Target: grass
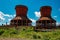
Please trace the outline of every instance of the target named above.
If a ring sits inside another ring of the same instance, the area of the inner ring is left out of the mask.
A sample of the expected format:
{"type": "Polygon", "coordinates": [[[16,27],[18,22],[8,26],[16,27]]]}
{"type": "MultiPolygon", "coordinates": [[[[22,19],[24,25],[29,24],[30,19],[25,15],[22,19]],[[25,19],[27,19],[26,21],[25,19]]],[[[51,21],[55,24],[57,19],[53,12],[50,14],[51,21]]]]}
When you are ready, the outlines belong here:
{"type": "Polygon", "coordinates": [[[60,29],[56,29],[55,31],[47,32],[35,32],[33,29],[33,27],[25,27],[19,28],[17,29],[13,27],[14,28],[10,28],[2,29],[1,27],[0,32],[0,38],[24,38],[33,39],[46,40],[60,40],[60,29]]]}

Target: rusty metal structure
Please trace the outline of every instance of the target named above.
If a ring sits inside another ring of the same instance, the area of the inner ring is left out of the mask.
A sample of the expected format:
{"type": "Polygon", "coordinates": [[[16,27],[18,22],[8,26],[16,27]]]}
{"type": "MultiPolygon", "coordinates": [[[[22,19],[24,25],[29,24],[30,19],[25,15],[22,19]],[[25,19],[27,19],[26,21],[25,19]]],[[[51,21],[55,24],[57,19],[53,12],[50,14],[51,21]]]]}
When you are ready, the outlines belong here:
{"type": "Polygon", "coordinates": [[[42,28],[47,29],[45,28],[49,29],[57,27],[56,26],[56,22],[51,16],[51,12],[52,8],[49,6],[42,6],[40,10],[41,14],[41,15],[40,19],[36,21],[36,27],[37,25],[36,29],[41,29],[42,28]]]}
{"type": "Polygon", "coordinates": [[[27,18],[27,14],[28,8],[26,6],[22,5],[18,5],[15,7],[16,13],[16,17],[11,20],[10,25],[19,26],[31,26],[31,22],[33,21],[31,21],[27,18]]]}

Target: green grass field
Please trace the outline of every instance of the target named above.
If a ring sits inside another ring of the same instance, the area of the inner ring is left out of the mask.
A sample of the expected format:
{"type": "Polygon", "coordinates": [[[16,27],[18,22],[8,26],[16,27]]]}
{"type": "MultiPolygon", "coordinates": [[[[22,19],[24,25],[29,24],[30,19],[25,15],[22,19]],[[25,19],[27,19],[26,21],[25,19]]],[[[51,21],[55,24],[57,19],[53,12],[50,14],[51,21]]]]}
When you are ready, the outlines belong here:
{"type": "Polygon", "coordinates": [[[1,27],[0,32],[0,38],[22,38],[33,39],[46,40],[60,40],[60,29],[55,29],[55,31],[53,30],[49,32],[35,32],[33,29],[33,27],[27,27],[17,28],[17,29],[13,27],[14,28],[8,28],[2,29],[1,27]]]}

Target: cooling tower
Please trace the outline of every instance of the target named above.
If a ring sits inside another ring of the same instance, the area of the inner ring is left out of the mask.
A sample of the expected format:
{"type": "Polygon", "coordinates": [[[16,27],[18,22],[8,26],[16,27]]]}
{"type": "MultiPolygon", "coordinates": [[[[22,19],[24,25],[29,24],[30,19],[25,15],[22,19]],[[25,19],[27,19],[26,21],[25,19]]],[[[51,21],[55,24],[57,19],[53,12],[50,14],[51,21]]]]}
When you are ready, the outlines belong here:
{"type": "Polygon", "coordinates": [[[53,9],[49,6],[43,6],[43,8],[42,6],[40,10],[41,12],[41,17],[51,17],[51,11],[53,9]]]}
{"type": "Polygon", "coordinates": [[[36,21],[36,23],[37,29],[42,28],[55,28],[56,26],[56,22],[51,16],[52,7],[48,6],[42,6],[40,9],[41,15],[40,19],[36,21]]]}
{"type": "Polygon", "coordinates": [[[25,6],[21,5],[17,5],[15,9],[16,9],[16,16],[26,16],[27,14],[28,8],[25,6]]]}
{"type": "Polygon", "coordinates": [[[31,25],[31,21],[27,18],[27,14],[28,8],[26,6],[22,5],[18,5],[15,7],[16,13],[16,17],[12,19],[10,24],[12,25],[19,26],[30,26],[31,25]]]}

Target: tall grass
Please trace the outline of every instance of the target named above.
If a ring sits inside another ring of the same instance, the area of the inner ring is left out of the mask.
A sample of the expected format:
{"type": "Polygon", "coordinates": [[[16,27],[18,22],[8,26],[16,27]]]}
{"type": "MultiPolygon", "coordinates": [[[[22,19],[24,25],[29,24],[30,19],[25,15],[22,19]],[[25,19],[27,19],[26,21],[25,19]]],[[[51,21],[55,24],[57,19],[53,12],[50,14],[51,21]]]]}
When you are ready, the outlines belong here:
{"type": "Polygon", "coordinates": [[[56,29],[56,31],[46,32],[35,32],[33,28],[34,27],[25,27],[17,28],[17,29],[13,27],[13,28],[0,29],[0,39],[2,36],[2,38],[6,37],[7,38],[23,38],[34,39],[47,40],[60,40],[60,29],[56,29]]]}

